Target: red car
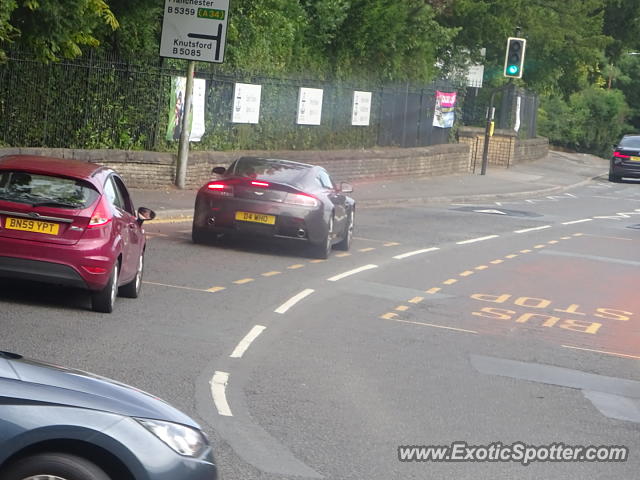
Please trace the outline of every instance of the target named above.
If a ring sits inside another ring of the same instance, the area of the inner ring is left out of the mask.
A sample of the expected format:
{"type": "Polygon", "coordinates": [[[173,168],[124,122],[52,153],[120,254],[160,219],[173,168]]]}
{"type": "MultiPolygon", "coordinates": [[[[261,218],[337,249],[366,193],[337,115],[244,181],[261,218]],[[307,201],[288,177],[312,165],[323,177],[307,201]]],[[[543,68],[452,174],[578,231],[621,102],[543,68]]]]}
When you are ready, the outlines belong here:
{"type": "Polygon", "coordinates": [[[93,311],[112,313],[117,294],[132,298],[138,297],[141,287],[144,261],[145,241],[143,222],[155,218],[155,212],[143,207],[136,212],[128,192],[121,178],[111,169],[87,162],[36,156],[16,155],[0,158],[0,277],[17,278],[86,289],[90,291],[93,311]]]}

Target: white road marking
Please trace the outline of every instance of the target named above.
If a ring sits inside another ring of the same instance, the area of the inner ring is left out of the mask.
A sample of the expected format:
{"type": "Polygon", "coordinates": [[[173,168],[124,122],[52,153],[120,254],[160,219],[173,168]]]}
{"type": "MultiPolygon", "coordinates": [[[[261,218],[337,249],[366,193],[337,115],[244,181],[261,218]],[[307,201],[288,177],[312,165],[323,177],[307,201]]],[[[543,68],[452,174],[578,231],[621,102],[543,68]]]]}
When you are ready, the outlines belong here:
{"type": "Polygon", "coordinates": [[[219,414],[223,416],[233,416],[226,398],[226,388],[230,374],[226,372],[216,371],[210,383],[213,400],[219,414]]]}
{"type": "Polygon", "coordinates": [[[370,264],[343,273],[329,278],[328,281],[334,282],[355,274],[368,270],[378,268],[378,266],[376,265],[370,264]]]}
{"type": "Polygon", "coordinates": [[[593,221],[593,219],[591,218],[585,218],[587,219],[575,220],[576,221],[563,222],[562,225],[570,225],[588,222],[593,221]]]}
{"type": "Polygon", "coordinates": [[[487,240],[500,237],[498,236],[500,235],[491,235],[489,236],[481,237],[463,241],[457,242],[456,243],[456,244],[461,245],[469,244],[487,240]]]}
{"type": "Polygon", "coordinates": [[[312,294],[316,290],[310,289],[305,289],[293,297],[288,300],[275,310],[275,313],[284,314],[292,307],[297,303],[308,296],[312,294]]]}
{"type": "Polygon", "coordinates": [[[398,260],[410,257],[416,255],[420,254],[439,250],[439,248],[437,247],[432,247],[430,248],[422,249],[413,251],[398,255],[394,256],[393,258],[398,260]]]}
{"type": "Polygon", "coordinates": [[[526,233],[528,232],[542,230],[546,229],[551,228],[551,225],[546,225],[542,226],[524,229],[514,231],[514,233],[526,233]]]}
{"type": "Polygon", "coordinates": [[[465,333],[478,334],[478,332],[470,330],[446,326],[427,323],[412,321],[405,320],[393,318],[386,318],[383,316],[382,318],[396,322],[429,327],[448,330],[465,333]]]}
{"type": "Polygon", "coordinates": [[[640,357],[638,356],[631,355],[613,352],[598,350],[578,347],[567,345],[562,345],[562,347],[572,349],[591,352],[604,354],[617,356],[620,357],[627,358],[640,359],[640,357]]]}
{"type": "Polygon", "coordinates": [[[575,198],[577,198],[576,195],[569,193],[565,193],[565,195],[575,198]]]}
{"type": "Polygon", "coordinates": [[[239,343],[233,351],[230,357],[233,358],[241,358],[251,344],[266,328],[265,326],[257,325],[252,328],[252,329],[239,343]]]}
{"type": "Polygon", "coordinates": [[[182,286],[160,283],[147,281],[143,281],[144,284],[148,284],[152,285],[168,287],[169,288],[173,288],[187,290],[203,292],[207,292],[209,290],[182,286]]]}

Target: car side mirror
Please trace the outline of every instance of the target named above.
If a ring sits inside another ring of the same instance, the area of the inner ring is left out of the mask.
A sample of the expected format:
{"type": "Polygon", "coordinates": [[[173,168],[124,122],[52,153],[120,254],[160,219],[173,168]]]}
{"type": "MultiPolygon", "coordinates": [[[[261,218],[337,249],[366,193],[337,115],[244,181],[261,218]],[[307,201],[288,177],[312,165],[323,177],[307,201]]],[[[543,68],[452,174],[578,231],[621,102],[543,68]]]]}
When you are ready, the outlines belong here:
{"type": "Polygon", "coordinates": [[[224,167],[218,166],[220,167],[215,167],[212,169],[212,173],[215,174],[220,175],[224,175],[226,172],[226,168],[224,167]]]}
{"type": "Polygon", "coordinates": [[[148,208],[144,207],[140,207],[137,211],[137,218],[140,224],[141,224],[145,221],[149,220],[153,220],[156,216],[155,212],[152,210],[148,208]]]}
{"type": "Polygon", "coordinates": [[[340,186],[340,191],[343,193],[349,193],[353,192],[353,187],[351,184],[344,182],[342,182],[340,186]]]}

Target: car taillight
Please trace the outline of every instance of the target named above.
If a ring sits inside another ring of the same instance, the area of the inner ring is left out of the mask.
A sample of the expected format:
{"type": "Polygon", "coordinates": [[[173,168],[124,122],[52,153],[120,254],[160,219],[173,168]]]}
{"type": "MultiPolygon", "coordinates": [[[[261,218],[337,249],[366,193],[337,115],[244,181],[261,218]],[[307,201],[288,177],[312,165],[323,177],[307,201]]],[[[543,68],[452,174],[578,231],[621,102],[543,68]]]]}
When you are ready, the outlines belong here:
{"type": "Polygon", "coordinates": [[[267,188],[271,185],[269,183],[260,181],[250,181],[251,185],[254,186],[267,188]]]}
{"type": "Polygon", "coordinates": [[[631,157],[629,155],[625,155],[615,150],[613,156],[619,158],[623,158],[627,159],[631,157]]]}
{"type": "Polygon", "coordinates": [[[284,200],[284,203],[302,206],[313,207],[319,206],[318,200],[314,197],[310,195],[306,194],[292,193],[287,193],[284,200]]]}
{"type": "Polygon", "coordinates": [[[227,183],[221,182],[212,182],[206,185],[208,189],[211,193],[222,196],[232,196],[234,195],[233,191],[233,187],[227,183]]]}
{"type": "Polygon", "coordinates": [[[102,196],[89,221],[88,228],[93,228],[100,227],[106,225],[112,221],[113,217],[108,204],[105,197],[102,196]]]}

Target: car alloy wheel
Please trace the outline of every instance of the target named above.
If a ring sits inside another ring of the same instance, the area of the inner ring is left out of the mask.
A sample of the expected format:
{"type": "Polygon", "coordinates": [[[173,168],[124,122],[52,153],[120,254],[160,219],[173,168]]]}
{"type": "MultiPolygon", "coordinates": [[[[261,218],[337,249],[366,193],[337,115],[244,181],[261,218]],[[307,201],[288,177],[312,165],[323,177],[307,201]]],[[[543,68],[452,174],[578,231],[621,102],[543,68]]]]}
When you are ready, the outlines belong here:
{"type": "Polygon", "coordinates": [[[313,252],[313,256],[319,259],[327,259],[330,255],[332,247],[333,235],[333,216],[331,216],[328,225],[328,230],[326,236],[321,243],[312,246],[313,252]]]}
{"type": "Polygon", "coordinates": [[[129,283],[119,288],[119,294],[124,297],[129,298],[137,298],[140,294],[144,269],[144,252],[142,252],[139,258],[138,263],[136,274],[133,280],[129,283]]]}
{"type": "Polygon", "coordinates": [[[92,293],[92,309],[97,312],[106,313],[111,313],[114,307],[118,291],[118,285],[117,287],[119,272],[119,266],[117,261],[114,266],[107,285],[100,291],[92,293]]]}
{"type": "Polygon", "coordinates": [[[11,465],[10,467],[0,473],[0,477],[4,480],[112,480],[106,473],[95,464],[75,455],[60,453],[43,453],[24,458],[11,465]]]}
{"type": "Polygon", "coordinates": [[[340,250],[347,251],[350,249],[352,241],[355,219],[355,213],[353,210],[349,215],[349,217],[342,240],[338,243],[335,247],[340,250]]]}

